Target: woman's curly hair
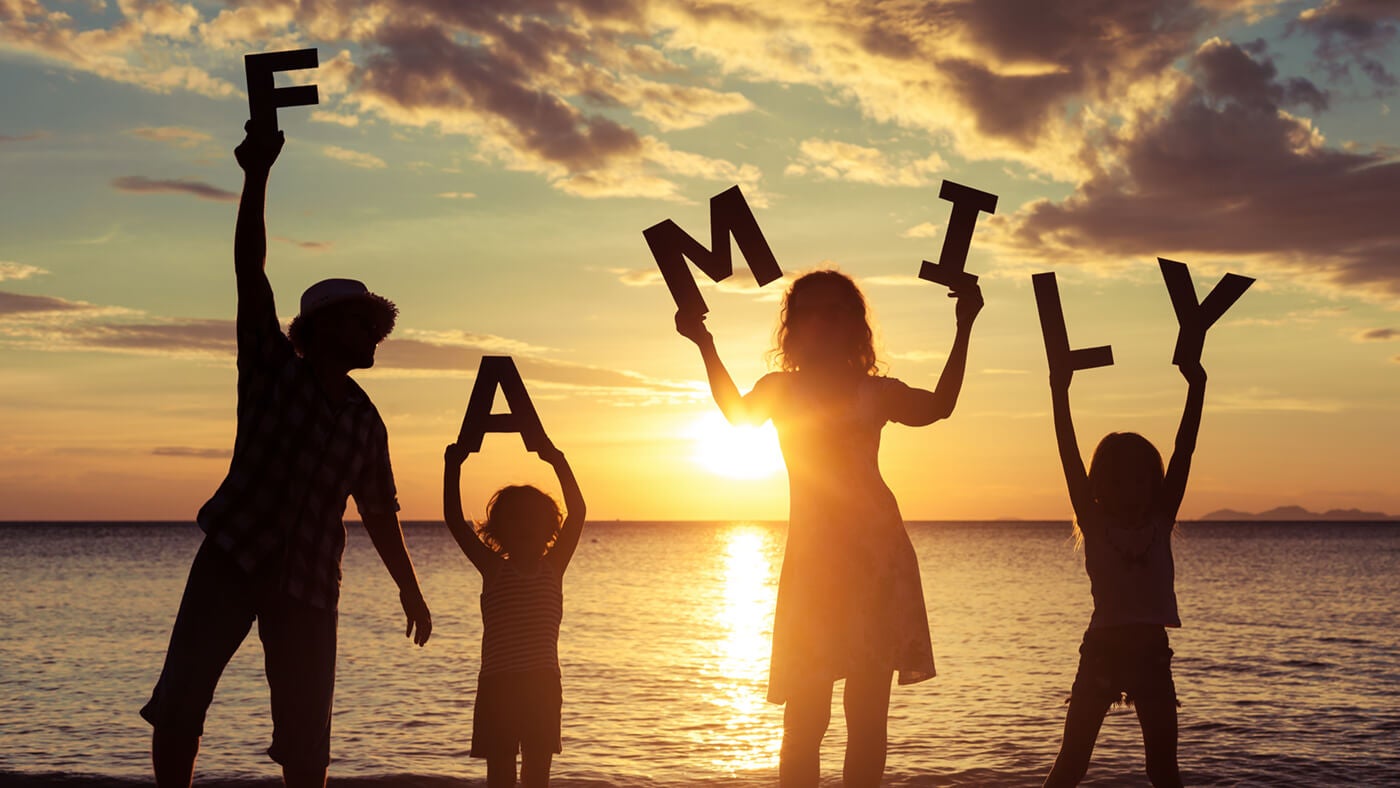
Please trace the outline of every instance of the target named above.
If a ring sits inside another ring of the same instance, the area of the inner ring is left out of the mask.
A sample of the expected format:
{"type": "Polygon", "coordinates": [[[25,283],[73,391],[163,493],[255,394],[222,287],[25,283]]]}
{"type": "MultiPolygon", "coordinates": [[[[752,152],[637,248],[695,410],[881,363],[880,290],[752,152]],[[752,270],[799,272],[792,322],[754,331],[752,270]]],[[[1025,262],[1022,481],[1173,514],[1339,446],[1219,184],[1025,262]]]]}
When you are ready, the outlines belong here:
{"type": "Polygon", "coordinates": [[[823,286],[834,288],[841,296],[843,325],[842,347],[838,348],[852,370],[868,375],[877,373],[879,363],[874,348],[874,334],[870,323],[868,306],[861,291],[851,278],[836,270],[824,269],[809,272],[797,278],[785,293],[780,313],[779,326],[775,334],[775,346],[768,355],[784,371],[795,371],[803,365],[803,348],[793,340],[793,322],[802,313],[804,302],[812,290],[823,286]]]}

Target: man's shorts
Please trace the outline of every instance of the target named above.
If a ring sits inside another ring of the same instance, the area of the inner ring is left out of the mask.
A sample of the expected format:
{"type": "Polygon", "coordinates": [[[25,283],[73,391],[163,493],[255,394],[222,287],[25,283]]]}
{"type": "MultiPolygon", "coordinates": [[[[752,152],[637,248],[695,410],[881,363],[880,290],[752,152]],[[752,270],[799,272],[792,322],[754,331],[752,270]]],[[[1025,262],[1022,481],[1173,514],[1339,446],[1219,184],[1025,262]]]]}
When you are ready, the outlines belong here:
{"type": "Polygon", "coordinates": [[[1092,628],[1086,631],[1080,649],[1081,658],[1070,698],[1094,702],[1132,704],[1143,699],[1162,700],[1177,704],[1171,669],[1172,650],[1164,627],[1150,625],[1092,628]]]}
{"type": "Polygon", "coordinates": [[[561,728],[562,693],[560,676],[553,671],[480,675],[474,708],[471,756],[478,758],[513,757],[522,750],[557,753],[562,751],[561,728]]]}
{"type": "Polygon", "coordinates": [[[268,756],[285,767],[303,770],[324,769],[329,763],[329,736],[335,672],[337,615],[336,610],[316,608],[276,590],[279,584],[243,572],[222,549],[206,538],[195,557],[176,618],[161,675],[141,715],[159,731],[198,737],[203,734],[205,716],[222,672],[256,621],[265,656],[265,670],[270,692],[274,732],[268,756]]]}

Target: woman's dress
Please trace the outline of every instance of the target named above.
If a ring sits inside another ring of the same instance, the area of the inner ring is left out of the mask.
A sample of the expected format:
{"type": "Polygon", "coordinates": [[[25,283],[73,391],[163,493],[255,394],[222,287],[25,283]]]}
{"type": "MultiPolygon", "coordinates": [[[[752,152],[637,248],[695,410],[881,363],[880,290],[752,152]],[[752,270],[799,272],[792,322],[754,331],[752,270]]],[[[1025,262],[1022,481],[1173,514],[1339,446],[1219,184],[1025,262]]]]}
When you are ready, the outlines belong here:
{"type": "Polygon", "coordinates": [[[784,704],[795,690],[826,684],[854,673],[894,669],[903,685],[936,675],[918,563],[895,499],[879,474],[878,457],[881,429],[893,412],[892,403],[909,388],[892,378],[868,376],[838,392],[826,390],[801,371],[767,374],[754,390],[765,388],[790,479],[790,519],[775,616],[768,700],[784,704]]]}

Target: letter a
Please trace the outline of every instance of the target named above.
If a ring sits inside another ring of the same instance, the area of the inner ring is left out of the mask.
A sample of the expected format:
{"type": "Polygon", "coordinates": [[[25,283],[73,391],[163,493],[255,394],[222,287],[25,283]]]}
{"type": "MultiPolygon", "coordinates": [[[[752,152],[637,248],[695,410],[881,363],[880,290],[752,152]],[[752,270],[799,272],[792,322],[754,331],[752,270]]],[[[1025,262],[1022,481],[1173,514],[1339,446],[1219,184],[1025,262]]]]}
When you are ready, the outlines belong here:
{"type": "Polygon", "coordinates": [[[1055,275],[1052,271],[1032,275],[1033,285],[1049,366],[1052,372],[1059,370],[1070,372],[1104,366],[1113,365],[1111,345],[1071,350],[1069,342],[1055,275]]]}
{"type": "Polygon", "coordinates": [[[737,184],[710,199],[711,249],[706,248],[669,219],[647,228],[643,233],[669,290],[680,312],[704,314],[708,308],[686,263],[687,257],[713,281],[719,282],[732,274],[731,234],[760,287],[779,278],[782,272],[773,254],[737,184]]]}
{"type": "Polygon", "coordinates": [[[315,48],[306,49],[252,54],[245,55],[245,69],[248,92],[251,128],[270,135],[278,130],[276,111],[279,107],[314,105],[320,103],[317,85],[305,85],[281,88],[274,87],[273,72],[318,68],[318,54],[315,48]]]}
{"type": "Polygon", "coordinates": [[[545,433],[512,358],[508,356],[483,356],[475,380],[457,442],[459,446],[473,452],[480,451],[485,433],[519,432],[528,451],[537,452],[548,445],[545,433]],[[491,410],[497,388],[503,392],[509,411],[502,414],[492,414],[491,410]]]}

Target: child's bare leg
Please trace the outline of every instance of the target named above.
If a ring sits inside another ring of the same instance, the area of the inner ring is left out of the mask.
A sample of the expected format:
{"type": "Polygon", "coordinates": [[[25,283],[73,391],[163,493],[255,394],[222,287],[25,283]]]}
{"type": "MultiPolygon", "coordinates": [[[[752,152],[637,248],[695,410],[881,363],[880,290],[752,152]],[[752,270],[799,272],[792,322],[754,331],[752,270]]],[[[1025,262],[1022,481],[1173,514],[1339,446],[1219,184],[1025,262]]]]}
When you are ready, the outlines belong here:
{"type": "Polygon", "coordinates": [[[784,715],[784,731],[780,754],[779,781],[780,788],[809,788],[818,784],[820,765],[820,744],[830,720],[833,684],[828,682],[819,682],[802,688],[792,693],[787,700],[784,715]]]}
{"type": "Polygon", "coordinates": [[[553,753],[548,748],[537,751],[533,748],[528,748],[522,745],[520,775],[523,788],[547,788],[549,781],[549,777],[553,753]]]}
{"type": "Polygon", "coordinates": [[[1072,697],[1066,717],[1062,745],[1052,770],[1043,784],[1045,788],[1058,788],[1062,786],[1076,786],[1086,773],[1099,730],[1112,701],[1083,699],[1072,697]]]}
{"type": "Polygon", "coordinates": [[[1138,718],[1143,732],[1147,775],[1155,788],[1180,788],[1182,784],[1177,761],[1178,730],[1177,709],[1174,697],[1152,697],[1137,700],[1135,704],[1138,718]]]}
{"type": "Polygon", "coordinates": [[[487,758],[487,788],[514,788],[516,781],[516,759],[513,753],[509,755],[492,756],[487,758]]]}
{"type": "Polygon", "coordinates": [[[327,769],[323,768],[301,769],[290,768],[283,766],[283,782],[285,788],[324,788],[327,780],[327,769]]]}
{"type": "Polygon", "coordinates": [[[878,670],[848,677],[845,684],[843,699],[848,738],[843,773],[845,788],[873,788],[879,785],[886,762],[888,708],[890,699],[892,670],[878,670]]]}
{"type": "Polygon", "coordinates": [[[152,746],[152,756],[156,786],[160,788],[188,788],[192,782],[194,765],[199,749],[200,737],[167,732],[158,728],[153,731],[152,746]]]}

